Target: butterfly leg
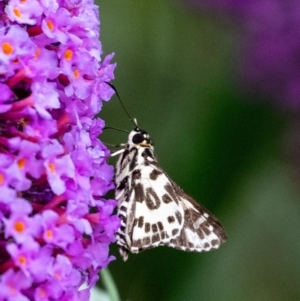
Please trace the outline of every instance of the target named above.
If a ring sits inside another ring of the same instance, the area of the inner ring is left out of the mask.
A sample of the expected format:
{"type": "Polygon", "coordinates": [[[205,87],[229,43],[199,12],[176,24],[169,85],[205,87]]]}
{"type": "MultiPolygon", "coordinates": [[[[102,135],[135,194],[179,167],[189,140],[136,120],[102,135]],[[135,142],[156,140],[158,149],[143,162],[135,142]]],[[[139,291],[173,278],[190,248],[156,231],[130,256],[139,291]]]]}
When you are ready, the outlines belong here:
{"type": "Polygon", "coordinates": [[[124,152],[125,150],[126,149],[123,149],[119,150],[115,152],[112,153],[111,156],[112,157],[120,154],[124,152]]]}

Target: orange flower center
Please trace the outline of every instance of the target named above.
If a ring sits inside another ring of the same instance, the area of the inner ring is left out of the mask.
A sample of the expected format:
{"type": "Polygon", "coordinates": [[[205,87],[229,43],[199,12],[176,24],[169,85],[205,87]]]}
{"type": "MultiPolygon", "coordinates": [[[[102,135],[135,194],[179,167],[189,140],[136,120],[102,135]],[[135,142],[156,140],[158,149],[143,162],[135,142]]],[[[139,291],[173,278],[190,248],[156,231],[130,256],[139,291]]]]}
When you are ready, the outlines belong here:
{"type": "Polygon", "coordinates": [[[14,228],[15,230],[20,233],[24,232],[25,228],[25,226],[23,222],[21,221],[17,221],[16,223],[15,221],[14,228]]]}
{"type": "Polygon", "coordinates": [[[25,166],[26,161],[23,157],[22,159],[19,159],[17,163],[19,168],[19,169],[23,169],[25,166]]]}
{"type": "Polygon", "coordinates": [[[51,172],[54,173],[56,172],[54,163],[49,163],[48,166],[51,172]]]}
{"type": "Polygon", "coordinates": [[[53,31],[54,27],[54,25],[52,21],[50,20],[49,20],[46,22],[48,27],[50,31],[53,31]]]}
{"type": "Polygon", "coordinates": [[[47,230],[45,233],[46,237],[49,239],[53,239],[53,234],[52,230],[47,230]]]}
{"type": "Polygon", "coordinates": [[[22,17],[22,15],[19,9],[18,8],[14,8],[13,11],[16,17],[18,17],[18,18],[22,17]]]}
{"type": "Polygon", "coordinates": [[[67,51],[66,49],[64,56],[66,60],[70,61],[72,59],[73,55],[73,51],[68,49],[67,51]]]}
{"type": "Polygon", "coordinates": [[[46,295],[46,291],[44,289],[40,289],[39,293],[41,298],[44,298],[46,295]]]}
{"type": "Polygon", "coordinates": [[[5,53],[3,54],[10,55],[13,51],[14,50],[12,45],[10,43],[6,42],[5,41],[2,45],[2,51],[5,53]]]}
{"type": "Polygon", "coordinates": [[[79,70],[77,68],[76,71],[75,69],[73,73],[75,78],[78,78],[80,74],[79,70]]]}
{"type": "Polygon", "coordinates": [[[35,51],[35,58],[37,59],[40,55],[41,51],[40,48],[37,48],[35,51]]]}
{"type": "Polygon", "coordinates": [[[20,255],[18,258],[19,263],[22,265],[26,265],[26,260],[25,256],[20,255]]]}

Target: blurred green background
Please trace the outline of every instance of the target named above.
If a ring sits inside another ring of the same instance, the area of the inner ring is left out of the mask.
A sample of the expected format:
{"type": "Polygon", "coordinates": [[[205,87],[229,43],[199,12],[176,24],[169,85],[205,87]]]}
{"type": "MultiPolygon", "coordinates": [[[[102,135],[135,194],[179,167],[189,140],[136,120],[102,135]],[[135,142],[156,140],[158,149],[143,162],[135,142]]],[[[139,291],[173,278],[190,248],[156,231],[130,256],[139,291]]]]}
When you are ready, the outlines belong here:
{"type": "MultiPolygon", "coordinates": [[[[281,113],[265,102],[247,98],[238,92],[235,83],[235,60],[240,43],[240,33],[228,18],[193,10],[180,2],[161,0],[146,1],[142,0],[100,0],[101,36],[104,54],[116,53],[114,60],[117,64],[114,83],[131,115],[137,118],[140,127],[148,131],[154,141],[156,155],[162,168],[188,193],[216,215],[227,230],[228,240],[219,250],[207,253],[187,253],[164,247],[149,250],[136,255],[130,255],[126,263],[122,262],[115,245],[111,251],[117,258],[109,267],[119,290],[122,301],[180,300],[233,301],[248,300],[265,301],[300,300],[300,209],[299,184],[289,160],[285,157],[284,144],[289,115],[281,113]]],[[[101,115],[107,125],[131,130],[132,126],[116,97],[110,103],[105,103],[101,115]]],[[[102,137],[103,141],[118,144],[127,140],[126,134],[107,130],[102,137]]]]}

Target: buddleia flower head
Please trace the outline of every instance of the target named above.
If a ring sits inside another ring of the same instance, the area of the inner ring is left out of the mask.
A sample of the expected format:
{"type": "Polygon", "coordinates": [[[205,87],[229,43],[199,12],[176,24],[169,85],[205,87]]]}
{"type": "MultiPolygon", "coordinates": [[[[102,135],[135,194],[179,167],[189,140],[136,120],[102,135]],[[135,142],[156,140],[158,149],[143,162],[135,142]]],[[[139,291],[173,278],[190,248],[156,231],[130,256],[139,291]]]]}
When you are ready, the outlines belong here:
{"type": "Polygon", "coordinates": [[[102,48],[99,39],[99,26],[98,9],[91,0],[74,1],[66,0],[39,1],[35,0],[9,0],[0,2],[0,221],[1,225],[0,240],[0,300],[89,300],[89,289],[95,284],[99,270],[107,266],[113,257],[109,255],[109,244],[115,240],[115,232],[119,225],[119,219],[112,214],[117,202],[102,197],[113,187],[113,168],[105,163],[110,153],[98,138],[104,126],[104,122],[95,116],[101,109],[103,101],[109,101],[114,91],[107,85],[114,77],[115,64],[111,63],[113,55],[109,55],[101,61],[102,48]],[[78,290],[83,283],[87,285],[86,289],[78,290]]]}

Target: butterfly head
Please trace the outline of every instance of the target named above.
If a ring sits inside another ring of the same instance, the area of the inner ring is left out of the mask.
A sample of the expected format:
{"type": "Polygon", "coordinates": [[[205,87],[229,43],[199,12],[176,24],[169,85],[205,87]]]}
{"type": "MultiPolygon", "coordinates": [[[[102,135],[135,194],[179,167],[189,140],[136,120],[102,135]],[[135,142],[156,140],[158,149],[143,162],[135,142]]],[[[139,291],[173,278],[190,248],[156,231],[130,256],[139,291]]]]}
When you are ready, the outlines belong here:
{"type": "Polygon", "coordinates": [[[145,131],[137,127],[135,127],[134,130],[131,131],[128,138],[128,143],[130,146],[134,146],[149,147],[153,145],[152,141],[148,133],[145,131]]]}

